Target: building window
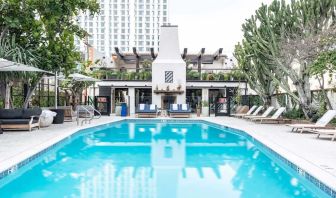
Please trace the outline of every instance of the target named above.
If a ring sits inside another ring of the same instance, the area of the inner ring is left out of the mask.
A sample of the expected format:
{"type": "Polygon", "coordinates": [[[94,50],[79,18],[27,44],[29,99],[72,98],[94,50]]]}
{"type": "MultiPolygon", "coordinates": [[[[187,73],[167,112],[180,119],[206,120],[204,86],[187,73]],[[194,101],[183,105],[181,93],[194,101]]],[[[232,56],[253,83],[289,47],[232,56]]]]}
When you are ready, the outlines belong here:
{"type": "Polygon", "coordinates": [[[165,71],[165,83],[173,83],[173,71],[165,71]]]}

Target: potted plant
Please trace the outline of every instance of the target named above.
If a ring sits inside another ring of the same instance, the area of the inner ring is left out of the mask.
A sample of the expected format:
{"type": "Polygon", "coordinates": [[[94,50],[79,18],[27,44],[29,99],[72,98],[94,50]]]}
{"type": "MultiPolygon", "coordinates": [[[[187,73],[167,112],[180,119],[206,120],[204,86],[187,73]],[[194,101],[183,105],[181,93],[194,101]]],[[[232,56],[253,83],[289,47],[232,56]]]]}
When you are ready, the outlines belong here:
{"type": "Polygon", "coordinates": [[[201,104],[199,103],[197,104],[196,105],[196,109],[197,117],[200,117],[201,111],[201,104]]]}
{"type": "Polygon", "coordinates": [[[177,90],[180,91],[182,87],[180,83],[177,87],[177,90]]]}
{"type": "Polygon", "coordinates": [[[200,80],[207,80],[207,77],[208,73],[202,73],[202,79],[200,80]]]}
{"type": "Polygon", "coordinates": [[[114,71],[111,73],[110,79],[116,80],[117,78],[118,80],[118,73],[114,71]]]}
{"type": "Polygon", "coordinates": [[[193,76],[193,80],[199,80],[200,74],[198,72],[194,71],[192,75],[193,76]]]}
{"type": "Polygon", "coordinates": [[[202,115],[206,117],[209,116],[209,105],[208,101],[204,100],[203,102],[202,100],[202,115]]]}
{"type": "Polygon", "coordinates": [[[214,74],[210,73],[208,73],[207,78],[208,81],[213,81],[214,79],[214,74]]]}

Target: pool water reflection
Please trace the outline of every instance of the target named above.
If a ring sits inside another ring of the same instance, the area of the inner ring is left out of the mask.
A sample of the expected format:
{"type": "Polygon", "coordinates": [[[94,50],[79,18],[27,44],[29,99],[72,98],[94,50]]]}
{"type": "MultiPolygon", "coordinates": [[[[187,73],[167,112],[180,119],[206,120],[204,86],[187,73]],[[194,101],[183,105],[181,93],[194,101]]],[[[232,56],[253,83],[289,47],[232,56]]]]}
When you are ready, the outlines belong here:
{"type": "Polygon", "coordinates": [[[124,197],[182,198],[249,197],[280,197],[319,197],[323,196],[317,189],[298,176],[290,173],[273,161],[249,140],[242,136],[235,134],[232,129],[221,129],[206,123],[198,122],[194,123],[149,121],[124,121],[117,123],[83,131],[80,135],[64,146],[47,154],[41,162],[25,171],[21,170],[9,177],[9,182],[0,188],[0,197],[124,197]]]}

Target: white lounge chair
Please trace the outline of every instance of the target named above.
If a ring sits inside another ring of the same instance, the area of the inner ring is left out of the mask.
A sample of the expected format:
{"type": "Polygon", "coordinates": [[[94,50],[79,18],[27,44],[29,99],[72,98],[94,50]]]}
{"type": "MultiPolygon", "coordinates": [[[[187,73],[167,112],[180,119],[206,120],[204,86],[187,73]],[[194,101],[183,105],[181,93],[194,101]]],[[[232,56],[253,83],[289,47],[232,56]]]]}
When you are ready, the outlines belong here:
{"type": "Polygon", "coordinates": [[[238,116],[236,117],[244,118],[245,116],[249,116],[254,115],[252,116],[257,116],[259,113],[263,108],[263,106],[259,106],[253,113],[249,115],[244,115],[238,116]]]}
{"type": "Polygon", "coordinates": [[[327,125],[336,115],[336,110],[329,110],[314,124],[294,124],[286,125],[292,127],[292,130],[290,131],[295,132],[300,131],[301,134],[303,131],[307,131],[308,132],[312,130],[310,129],[326,129],[331,127],[327,127],[327,125]]]}
{"type": "Polygon", "coordinates": [[[283,122],[290,121],[290,119],[284,119],[279,117],[283,114],[282,113],[287,109],[284,107],[280,107],[271,117],[261,118],[253,118],[250,120],[255,121],[260,121],[260,123],[278,123],[283,122]]]}
{"type": "Polygon", "coordinates": [[[244,114],[244,113],[231,114],[231,116],[235,117],[239,117],[249,115],[253,114],[251,113],[258,107],[255,105],[251,107],[248,112],[244,114]]]}
{"type": "Polygon", "coordinates": [[[256,115],[249,116],[245,116],[242,118],[249,119],[264,118],[266,118],[268,115],[269,117],[269,114],[273,111],[274,107],[273,106],[269,106],[271,107],[268,107],[266,111],[260,116],[256,115]]]}

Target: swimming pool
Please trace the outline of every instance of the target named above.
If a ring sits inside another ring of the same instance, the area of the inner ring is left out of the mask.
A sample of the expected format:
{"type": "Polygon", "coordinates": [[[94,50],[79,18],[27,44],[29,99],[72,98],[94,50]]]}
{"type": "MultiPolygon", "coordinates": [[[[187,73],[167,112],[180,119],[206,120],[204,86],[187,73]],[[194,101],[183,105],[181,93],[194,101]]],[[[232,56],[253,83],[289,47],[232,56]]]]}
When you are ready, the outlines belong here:
{"type": "Polygon", "coordinates": [[[0,181],[0,197],[136,197],[179,198],[216,197],[280,197],[328,197],[321,190],[283,164],[250,138],[240,131],[201,121],[165,120],[126,120],[81,131],[27,165],[0,181]]]}

